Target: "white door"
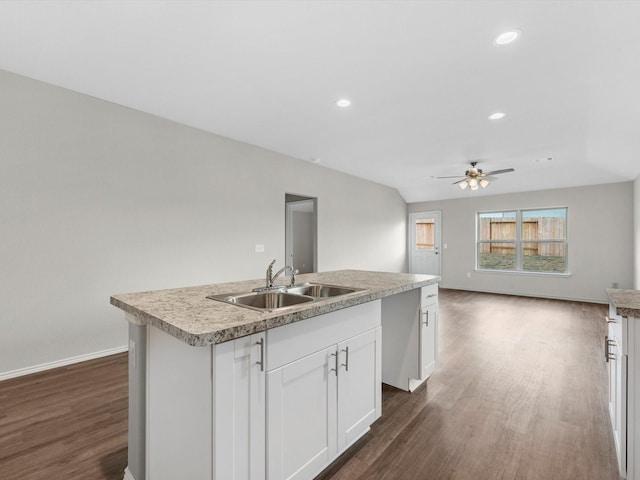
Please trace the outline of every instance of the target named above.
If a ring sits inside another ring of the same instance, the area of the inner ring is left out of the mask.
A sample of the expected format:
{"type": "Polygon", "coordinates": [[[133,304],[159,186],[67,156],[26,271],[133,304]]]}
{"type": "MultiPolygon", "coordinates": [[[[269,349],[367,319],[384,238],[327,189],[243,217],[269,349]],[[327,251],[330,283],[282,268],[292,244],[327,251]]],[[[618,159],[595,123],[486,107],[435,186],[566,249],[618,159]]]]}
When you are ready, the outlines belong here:
{"type": "Polygon", "coordinates": [[[410,273],[436,275],[440,275],[441,269],[440,254],[441,232],[441,216],[440,212],[420,212],[409,214],[408,228],[409,248],[410,253],[409,258],[409,267],[410,273]]]}
{"type": "Polygon", "coordinates": [[[376,420],[376,403],[380,397],[377,392],[381,385],[377,378],[376,366],[379,347],[378,347],[381,328],[379,327],[338,344],[339,361],[338,380],[338,451],[342,450],[348,446],[369,430],[369,426],[376,420]]]}
{"type": "Polygon", "coordinates": [[[290,363],[267,373],[267,479],[272,480],[297,479],[311,479],[337,454],[336,440],[337,412],[337,352],[334,346],[290,363]]]}

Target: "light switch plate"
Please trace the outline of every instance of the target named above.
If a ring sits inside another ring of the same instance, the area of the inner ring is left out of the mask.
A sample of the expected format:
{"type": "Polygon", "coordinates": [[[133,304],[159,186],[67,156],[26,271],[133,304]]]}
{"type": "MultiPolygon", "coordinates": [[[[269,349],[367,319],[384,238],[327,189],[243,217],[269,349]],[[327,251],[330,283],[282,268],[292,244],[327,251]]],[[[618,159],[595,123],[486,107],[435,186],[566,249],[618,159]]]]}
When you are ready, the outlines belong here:
{"type": "Polygon", "coordinates": [[[262,253],[265,251],[265,247],[264,244],[255,244],[255,253],[262,253]]]}

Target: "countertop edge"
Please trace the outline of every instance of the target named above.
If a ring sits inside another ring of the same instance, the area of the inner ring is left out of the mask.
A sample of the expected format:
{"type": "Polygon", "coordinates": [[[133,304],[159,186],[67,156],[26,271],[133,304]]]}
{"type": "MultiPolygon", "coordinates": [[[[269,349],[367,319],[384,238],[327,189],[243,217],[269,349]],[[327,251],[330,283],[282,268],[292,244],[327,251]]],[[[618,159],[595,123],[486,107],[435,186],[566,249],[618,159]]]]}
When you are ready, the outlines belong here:
{"type": "MultiPolygon", "coordinates": [[[[138,325],[151,325],[192,346],[206,346],[222,343],[246,336],[320,315],[380,299],[433,284],[437,284],[441,280],[437,275],[430,278],[378,290],[364,288],[367,286],[358,286],[364,290],[340,297],[323,300],[292,309],[280,312],[266,312],[260,319],[248,322],[241,325],[200,333],[189,332],[146,311],[131,305],[114,295],[110,297],[110,303],[132,317],[129,321],[138,325]]],[[[237,313],[239,306],[224,305],[229,309],[229,313],[237,313]]]]}
{"type": "Polygon", "coordinates": [[[615,308],[616,314],[625,317],[632,317],[640,319],[640,290],[618,289],[607,288],[606,291],[612,303],[615,308]]]}

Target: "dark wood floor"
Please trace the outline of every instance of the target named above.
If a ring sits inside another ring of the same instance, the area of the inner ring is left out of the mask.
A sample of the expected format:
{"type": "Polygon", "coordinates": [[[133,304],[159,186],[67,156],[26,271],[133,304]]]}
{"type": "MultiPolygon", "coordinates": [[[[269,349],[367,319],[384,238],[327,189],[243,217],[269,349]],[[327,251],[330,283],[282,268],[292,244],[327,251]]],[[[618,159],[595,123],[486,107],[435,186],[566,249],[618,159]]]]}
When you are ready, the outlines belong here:
{"type": "Polygon", "coordinates": [[[423,388],[411,395],[389,387],[383,389],[383,416],[372,426],[372,431],[321,475],[320,479],[347,480],[366,479],[475,480],[494,479],[569,480],[618,480],[614,448],[606,406],[606,372],[603,360],[604,305],[440,290],[440,366],[423,388]]]}
{"type": "Polygon", "coordinates": [[[127,354],[123,353],[27,376],[0,382],[0,480],[122,480],[127,461],[127,422],[128,400],[127,354]]]}
{"type": "MultiPolygon", "coordinates": [[[[481,480],[485,479],[596,480],[618,480],[606,403],[606,377],[602,350],[605,307],[600,305],[440,290],[440,366],[427,385],[411,395],[386,386],[383,391],[383,417],[374,424],[371,432],[323,473],[319,479],[481,480]]],[[[126,463],[127,368],[124,354],[0,383],[0,480],[66,479],[121,480],[126,463]]]]}

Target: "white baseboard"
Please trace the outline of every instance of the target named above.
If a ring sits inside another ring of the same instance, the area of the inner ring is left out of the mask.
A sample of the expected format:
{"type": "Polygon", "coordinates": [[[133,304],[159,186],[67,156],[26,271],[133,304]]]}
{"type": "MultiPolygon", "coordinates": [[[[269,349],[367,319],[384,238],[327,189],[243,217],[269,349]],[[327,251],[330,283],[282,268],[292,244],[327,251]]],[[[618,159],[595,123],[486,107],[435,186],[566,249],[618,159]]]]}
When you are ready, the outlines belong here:
{"type": "Polygon", "coordinates": [[[127,465],[124,475],[123,480],[135,480],[128,467],[127,465]]]}
{"type": "Polygon", "coordinates": [[[31,374],[51,369],[65,366],[85,361],[99,358],[128,351],[128,345],[118,347],[114,348],[77,356],[37,365],[5,372],[0,372],[0,381],[31,374]]]}

